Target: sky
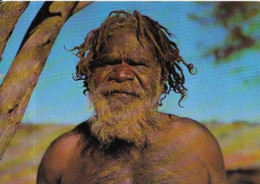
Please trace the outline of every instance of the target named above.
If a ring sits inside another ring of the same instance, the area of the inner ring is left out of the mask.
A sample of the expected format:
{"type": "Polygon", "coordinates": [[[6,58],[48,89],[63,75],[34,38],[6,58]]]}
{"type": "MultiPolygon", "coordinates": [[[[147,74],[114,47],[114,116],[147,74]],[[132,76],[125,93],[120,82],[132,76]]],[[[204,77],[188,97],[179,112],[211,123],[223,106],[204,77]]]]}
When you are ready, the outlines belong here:
{"type": "MultiPolygon", "coordinates": [[[[83,95],[83,85],[82,81],[74,81],[72,77],[75,72],[75,68],[79,59],[71,52],[63,48],[70,49],[81,44],[89,31],[100,26],[112,10],[123,10],[132,12],[136,9],[141,13],[149,16],[167,28],[174,34],[173,41],[177,43],[182,56],[188,63],[193,63],[197,68],[199,72],[195,75],[190,75],[184,66],[182,67],[186,77],[186,86],[188,89],[188,98],[182,102],[183,108],[178,107],[179,95],[171,92],[163,102],[163,106],[158,108],[160,111],[194,119],[200,122],[214,122],[229,123],[237,121],[245,121],[251,123],[260,123],[260,80],[259,76],[260,72],[260,51],[249,50],[238,56],[228,63],[216,64],[213,56],[203,57],[204,51],[211,46],[218,44],[220,40],[225,40],[226,31],[222,28],[214,25],[208,26],[203,26],[197,22],[189,19],[187,15],[191,13],[197,13],[205,10],[196,3],[192,2],[95,2],[74,15],[67,21],[61,30],[55,42],[42,73],[34,90],[24,116],[22,123],[54,123],[77,124],[85,120],[91,116],[93,111],[87,96],[83,95]]],[[[14,58],[27,29],[43,3],[41,2],[32,2],[20,18],[9,40],[4,52],[0,66],[0,76],[4,76],[7,72],[14,58]]],[[[1,83],[4,78],[0,78],[1,83]]]]}

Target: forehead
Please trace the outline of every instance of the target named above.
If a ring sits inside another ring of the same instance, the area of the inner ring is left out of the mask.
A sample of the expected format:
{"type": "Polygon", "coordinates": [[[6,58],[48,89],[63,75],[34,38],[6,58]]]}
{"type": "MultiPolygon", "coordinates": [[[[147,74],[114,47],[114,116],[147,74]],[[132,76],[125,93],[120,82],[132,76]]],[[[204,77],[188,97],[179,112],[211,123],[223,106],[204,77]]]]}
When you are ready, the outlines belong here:
{"type": "Polygon", "coordinates": [[[142,58],[146,60],[150,60],[155,61],[156,59],[155,55],[146,39],[142,37],[138,40],[135,32],[124,32],[126,33],[121,33],[115,34],[107,40],[105,45],[101,52],[100,51],[101,56],[104,56],[114,58],[125,58],[123,57],[130,58],[134,58],[132,59],[138,58],[142,58]]]}

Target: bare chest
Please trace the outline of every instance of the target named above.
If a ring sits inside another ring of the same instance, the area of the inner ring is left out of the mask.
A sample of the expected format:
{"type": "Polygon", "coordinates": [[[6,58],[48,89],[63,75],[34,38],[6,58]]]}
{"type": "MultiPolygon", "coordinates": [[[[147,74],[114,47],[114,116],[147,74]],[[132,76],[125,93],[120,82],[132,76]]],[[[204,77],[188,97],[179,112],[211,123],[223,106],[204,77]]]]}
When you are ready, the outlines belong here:
{"type": "Polygon", "coordinates": [[[207,171],[191,153],[184,153],[177,150],[174,155],[171,150],[147,150],[144,152],[139,152],[137,151],[131,154],[108,155],[96,153],[89,155],[86,157],[74,157],[64,173],[61,182],[63,184],[136,184],[191,184],[193,183],[208,184],[208,175],[207,171]]]}

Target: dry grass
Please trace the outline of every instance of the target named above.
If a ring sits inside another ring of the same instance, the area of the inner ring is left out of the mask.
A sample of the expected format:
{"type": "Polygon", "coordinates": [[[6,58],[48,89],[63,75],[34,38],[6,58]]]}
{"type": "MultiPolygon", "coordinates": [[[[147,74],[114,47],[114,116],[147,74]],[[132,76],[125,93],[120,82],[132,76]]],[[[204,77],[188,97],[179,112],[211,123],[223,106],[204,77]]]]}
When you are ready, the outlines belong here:
{"type": "Polygon", "coordinates": [[[250,124],[239,122],[229,124],[219,124],[213,123],[209,124],[205,124],[211,131],[215,136],[219,142],[224,156],[225,164],[226,169],[231,170],[242,168],[246,169],[255,168],[260,168],[260,124],[250,124]]]}
{"type": "MultiPolygon", "coordinates": [[[[34,184],[36,180],[36,174],[39,163],[44,152],[51,142],[58,136],[67,131],[72,129],[75,125],[61,125],[47,124],[41,125],[27,124],[20,127],[14,137],[5,154],[3,159],[0,164],[0,183],[11,184],[34,184]]],[[[205,124],[213,133],[217,138],[221,146],[224,155],[225,165],[228,170],[245,169],[247,170],[238,170],[238,172],[228,172],[229,179],[230,183],[238,183],[238,180],[244,180],[248,173],[253,180],[258,182],[250,182],[253,183],[258,183],[260,176],[260,170],[254,170],[254,168],[260,168],[260,124],[249,124],[236,122],[238,123],[226,124],[221,124],[211,123],[205,124]],[[252,172],[247,172],[251,169],[252,172]]]]}
{"type": "Polygon", "coordinates": [[[36,175],[38,166],[42,156],[43,156],[44,152],[52,141],[59,135],[73,128],[75,126],[58,125],[54,125],[50,124],[42,125],[27,124],[21,126],[18,130],[5,153],[4,157],[0,165],[0,183],[11,184],[31,184],[35,183],[36,179],[36,175]]]}

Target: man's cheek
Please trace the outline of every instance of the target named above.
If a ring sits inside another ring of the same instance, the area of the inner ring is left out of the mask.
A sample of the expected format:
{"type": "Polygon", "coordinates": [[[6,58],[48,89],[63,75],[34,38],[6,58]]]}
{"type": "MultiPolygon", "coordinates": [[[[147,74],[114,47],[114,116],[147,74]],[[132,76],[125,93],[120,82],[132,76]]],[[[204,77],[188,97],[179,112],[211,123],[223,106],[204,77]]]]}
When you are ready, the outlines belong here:
{"type": "Polygon", "coordinates": [[[96,68],[93,73],[92,78],[93,83],[94,81],[94,86],[97,87],[104,83],[108,81],[109,74],[110,73],[106,71],[105,72],[103,68],[96,68]]]}

